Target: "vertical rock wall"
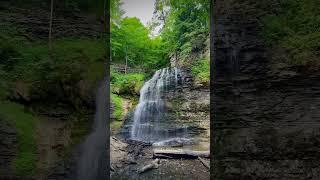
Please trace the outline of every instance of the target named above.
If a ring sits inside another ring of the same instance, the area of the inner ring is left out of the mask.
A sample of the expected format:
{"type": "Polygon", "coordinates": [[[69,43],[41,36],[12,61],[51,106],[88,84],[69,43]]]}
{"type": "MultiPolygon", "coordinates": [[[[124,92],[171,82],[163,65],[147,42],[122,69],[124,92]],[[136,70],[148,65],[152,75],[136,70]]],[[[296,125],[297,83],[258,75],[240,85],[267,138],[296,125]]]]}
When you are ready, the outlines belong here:
{"type": "MultiPolygon", "coordinates": [[[[5,2],[1,1],[0,8],[0,21],[3,28],[8,25],[15,27],[20,35],[25,38],[31,41],[48,38],[49,27],[50,7],[49,1],[43,2],[37,2],[37,1],[26,3],[18,3],[13,1],[9,2],[5,2]]],[[[77,38],[81,37],[92,38],[97,38],[103,36],[103,18],[93,13],[88,13],[83,11],[77,10],[68,10],[64,7],[65,1],[54,1],[53,27],[52,31],[53,39],[62,38],[77,38]]]]}
{"type": "Polygon", "coordinates": [[[17,134],[15,130],[11,127],[9,125],[4,119],[0,117],[0,179],[11,178],[12,173],[13,169],[12,161],[13,161],[16,155],[16,151],[17,145],[16,146],[17,138],[17,134]]]}
{"type": "Polygon", "coordinates": [[[215,180],[242,179],[248,180],[253,179],[316,179],[320,177],[320,80],[320,72],[314,72],[310,73],[297,71],[288,66],[276,69],[274,68],[277,63],[272,61],[272,53],[265,45],[261,36],[260,18],[267,14],[273,14],[277,7],[277,1],[231,0],[216,0],[213,5],[212,16],[213,21],[211,29],[213,50],[212,57],[212,79],[211,87],[212,97],[211,110],[212,114],[211,121],[213,129],[212,148],[213,156],[212,175],[215,180]]]}

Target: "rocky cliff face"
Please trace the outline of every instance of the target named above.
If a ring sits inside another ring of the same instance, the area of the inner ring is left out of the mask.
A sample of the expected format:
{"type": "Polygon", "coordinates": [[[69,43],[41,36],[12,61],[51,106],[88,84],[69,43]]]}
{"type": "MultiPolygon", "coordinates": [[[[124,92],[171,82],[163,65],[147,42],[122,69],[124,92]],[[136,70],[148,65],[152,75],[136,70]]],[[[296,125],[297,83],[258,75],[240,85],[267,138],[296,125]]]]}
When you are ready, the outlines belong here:
{"type": "MultiPolygon", "coordinates": [[[[3,26],[9,24],[14,25],[18,30],[21,35],[27,38],[31,41],[33,41],[36,39],[47,39],[49,31],[50,3],[45,2],[41,2],[25,3],[19,6],[19,3],[13,2],[7,1],[9,2],[1,2],[0,9],[1,9],[0,16],[0,20],[3,26]]],[[[72,38],[79,38],[80,36],[87,37],[97,37],[102,35],[103,31],[103,22],[99,16],[78,11],[72,11],[68,10],[63,6],[64,2],[62,1],[56,1],[54,5],[53,30],[52,34],[54,38],[61,38],[65,37],[72,38]]]]}
{"type": "MultiPolygon", "coordinates": [[[[210,104],[210,97],[209,87],[204,86],[200,86],[195,83],[190,71],[186,68],[182,68],[180,75],[179,85],[172,89],[167,91],[164,96],[165,104],[165,110],[166,114],[161,121],[161,133],[169,137],[180,138],[185,137],[192,138],[196,139],[196,145],[192,148],[197,148],[201,150],[209,150],[210,128],[210,120],[209,116],[210,104]]],[[[121,130],[119,134],[126,139],[130,137],[133,121],[133,112],[130,112],[127,116],[124,125],[121,130]]]]}
{"type": "Polygon", "coordinates": [[[213,80],[211,84],[213,99],[211,106],[213,135],[212,144],[213,149],[212,174],[215,179],[314,179],[320,176],[319,160],[320,140],[320,114],[319,110],[320,106],[320,72],[307,73],[298,71],[292,67],[272,61],[273,54],[260,37],[261,31],[258,20],[266,14],[273,14],[277,6],[276,0],[267,2],[248,0],[237,1],[233,0],[224,1],[216,0],[212,16],[214,24],[211,30],[213,35],[212,42],[213,46],[212,61],[212,70],[213,80]]]}
{"type": "MultiPolygon", "coordinates": [[[[68,178],[75,171],[74,166],[78,156],[74,155],[65,162],[61,160],[68,150],[74,147],[69,138],[74,138],[74,143],[79,143],[77,138],[81,139],[89,128],[92,121],[95,107],[95,94],[96,84],[88,80],[80,80],[64,82],[60,80],[44,83],[33,83],[25,82],[24,78],[13,83],[8,99],[24,105],[39,117],[41,121],[37,122],[36,132],[37,154],[37,168],[36,179],[41,179],[51,173],[49,178],[56,179],[68,178]],[[57,161],[62,161],[57,165],[57,161]],[[57,166],[57,168],[52,167],[57,166]]],[[[9,27],[14,27],[17,33],[12,34],[13,38],[18,38],[23,37],[32,43],[44,41],[48,38],[49,21],[50,5],[46,2],[41,2],[33,1],[31,3],[8,1],[1,1],[0,6],[0,21],[4,31],[9,27]]],[[[101,35],[103,29],[102,22],[97,15],[90,13],[66,10],[66,8],[61,7],[62,1],[55,1],[55,7],[53,23],[53,39],[73,38],[78,39],[84,37],[92,39],[101,35]]],[[[13,162],[17,152],[17,143],[15,128],[7,124],[0,118],[0,179],[14,178],[13,162]]],[[[84,62],[85,69],[89,68],[84,62]]]]}
{"type": "Polygon", "coordinates": [[[9,177],[12,173],[12,162],[16,155],[17,141],[17,135],[15,130],[7,124],[7,122],[0,117],[0,153],[0,177],[9,177]]]}
{"type": "MultiPolygon", "coordinates": [[[[193,148],[199,148],[199,150],[209,150],[210,132],[210,95],[209,88],[204,86],[200,86],[196,85],[193,78],[188,70],[184,69],[182,74],[184,74],[183,79],[184,82],[182,86],[175,91],[169,92],[167,99],[168,116],[172,118],[177,125],[182,127],[186,127],[186,131],[192,138],[196,138],[200,146],[196,146],[193,148]]],[[[169,119],[169,126],[171,124],[169,119]]]]}

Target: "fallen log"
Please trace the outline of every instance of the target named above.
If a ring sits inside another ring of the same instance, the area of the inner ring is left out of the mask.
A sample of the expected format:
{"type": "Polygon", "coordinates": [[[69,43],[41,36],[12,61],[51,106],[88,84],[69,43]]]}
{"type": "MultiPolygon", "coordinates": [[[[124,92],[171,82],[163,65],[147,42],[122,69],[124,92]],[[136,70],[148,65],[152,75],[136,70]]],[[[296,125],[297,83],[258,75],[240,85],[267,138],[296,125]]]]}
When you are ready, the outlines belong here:
{"type": "Polygon", "coordinates": [[[198,157],[199,161],[208,169],[210,169],[210,165],[200,157],[198,157]]]}
{"type": "Polygon", "coordinates": [[[158,154],[155,156],[154,154],[154,158],[167,159],[175,159],[173,158],[175,157],[166,155],[158,154]]]}
{"type": "Polygon", "coordinates": [[[139,170],[138,169],[138,173],[143,173],[149,170],[158,168],[160,161],[159,159],[156,159],[149,164],[143,167],[139,170]]]}
{"type": "Polygon", "coordinates": [[[156,158],[167,158],[169,157],[174,159],[175,158],[196,158],[200,157],[209,158],[210,156],[210,151],[200,151],[182,150],[163,150],[157,149],[153,151],[153,157],[156,158]]]}

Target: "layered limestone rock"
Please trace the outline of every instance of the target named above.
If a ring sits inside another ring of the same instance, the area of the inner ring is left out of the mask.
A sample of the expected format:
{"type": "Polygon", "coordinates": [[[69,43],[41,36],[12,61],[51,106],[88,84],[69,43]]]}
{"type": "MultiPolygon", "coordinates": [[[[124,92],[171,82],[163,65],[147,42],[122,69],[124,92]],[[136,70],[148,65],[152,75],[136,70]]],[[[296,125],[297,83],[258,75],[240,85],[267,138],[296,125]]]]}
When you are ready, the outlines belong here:
{"type": "MultiPolygon", "coordinates": [[[[189,147],[201,150],[209,150],[210,132],[210,93],[208,87],[200,87],[194,83],[190,70],[183,68],[181,69],[181,77],[179,85],[166,92],[163,96],[163,100],[165,103],[165,113],[160,121],[159,128],[162,129],[158,132],[163,136],[168,138],[162,138],[161,144],[170,141],[169,143],[174,143],[174,141],[183,141],[180,146],[189,147]],[[187,139],[192,140],[191,144],[187,139]]],[[[132,112],[127,115],[124,125],[119,134],[126,139],[130,139],[130,135],[132,130],[132,126],[134,117],[134,113],[132,112]]]]}
{"type": "MultiPolygon", "coordinates": [[[[34,39],[47,39],[49,30],[50,4],[45,1],[35,1],[31,3],[25,3],[23,4],[12,1],[5,2],[1,2],[0,8],[1,10],[0,15],[0,19],[3,24],[1,25],[14,25],[19,30],[18,32],[24,37],[31,41],[34,41],[34,39]]],[[[89,14],[79,10],[71,10],[65,7],[65,2],[61,1],[55,1],[54,8],[53,26],[53,30],[52,34],[54,38],[72,37],[76,38],[81,37],[98,37],[102,35],[103,31],[103,18],[96,15],[89,15],[89,14]]]]}
{"type": "Polygon", "coordinates": [[[320,125],[319,121],[320,117],[320,87],[320,72],[309,73],[297,71],[289,66],[272,61],[272,53],[262,40],[259,19],[267,14],[273,14],[277,6],[276,0],[267,2],[248,0],[237,1],[233,0],[224,1],[216,0],[212,16],[214,23],[211,28],[213,36],[212,43],[215,51],[211,54],[213,82],[211,86],[214,94],[211,109],[214,115],[212,121],[214,135],[212,143],[213,149],[212,173],[215,179],[308,179],[320,177],[319,159],[320,155],[320,125]]]}
{"type": "Polygon", "coordinates": [[[184,79],[186,84],[180,89],[176,92],[170,92],[168,95],[168,113],[173,119],[176,123],[181,125],[183,127],[187,127],[186,131],[190,136],[191,138],[195,138],[196,142],[201,146],[193,148],[200,148],[200,150],[209,150],[210,132],[210,93],[209,88],[204,87],[200,87],[195,85],[192,77],[188,71],[184,71],[185,75],[184,79]]]}
{"type": "Polygon", "coordinates": [[[0,179],[3,178],[7,178],[11,177],[13,170],[12,162],[16,156],[17,140],[17,135],[15,129],[9,126],[9,125],[5,120],[0,117],[0,166],[0,179]]]}

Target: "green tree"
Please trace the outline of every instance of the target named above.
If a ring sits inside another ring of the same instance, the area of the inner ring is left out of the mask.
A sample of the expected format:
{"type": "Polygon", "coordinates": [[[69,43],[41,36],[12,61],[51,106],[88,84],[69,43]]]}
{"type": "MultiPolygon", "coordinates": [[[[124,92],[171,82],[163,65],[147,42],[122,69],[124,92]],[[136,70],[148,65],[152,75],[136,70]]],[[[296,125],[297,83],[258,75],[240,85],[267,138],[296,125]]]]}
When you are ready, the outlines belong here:
{"type": "Polygon", "coordinates": [[[163,28],[161,32],[161,36],[166,43],[166,45],[170,50],[167,52],[172,53],[178,53],[185,57],[189,56],[192,51],[196,51],[202,49],[209,32],[209,18],[210,0],[181,0],[173,1],[161,0],[157,0],[156,4],[161,4],[156,7],[155,15],[159,14],[163,14],[162,12],[166,9],[165,23],[163,28]]]}
{"type": "Polygon", "coordinates": [[[121,0],[111,0],[110,3],[110,10],[111,22],[114,23],[118,23],[120,22],[122,17],[124,13],[124,12],[121,8],[122,3],[121,0]]]}
{"type": "Polygon", "coordinates": [[[112,26],[111,31],[111,38],[112,60],[114,62],[123,63],[129,66],[138,66],[151,67],[157,64],[165,64],[160,61],[166,61],[165,56],[165,51],[161,37],[151,39],[150,35],[150,31],[142,24],[138,18],[130,18],[126,17],[117,25],[112,26]]]}

